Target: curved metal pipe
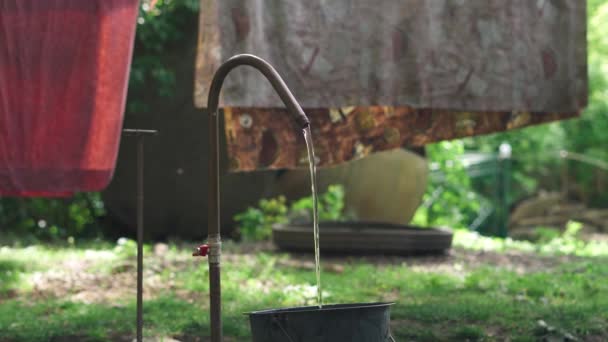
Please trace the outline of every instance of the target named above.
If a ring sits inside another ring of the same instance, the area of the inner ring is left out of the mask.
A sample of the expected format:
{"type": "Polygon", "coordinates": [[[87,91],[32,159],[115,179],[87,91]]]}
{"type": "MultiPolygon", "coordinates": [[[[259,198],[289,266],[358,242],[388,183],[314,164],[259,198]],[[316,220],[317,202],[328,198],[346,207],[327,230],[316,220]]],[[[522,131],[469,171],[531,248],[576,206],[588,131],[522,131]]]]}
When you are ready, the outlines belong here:
{"type": "Polygon", "coordinates": [[[309,126],[309,121],[301,107],[276,70],[268,63],[259,57],[248,54],[241,54],[231,58],[221,65],[213,77],[208,96],[209,126],[209,154],[210,158],[209,167],[209,185],[208,204],[209,208],[208,223],[208,251],[210,294],[210,310],[211,342],[222,342],[221,297],[220,265],[221,249],[220,224],[219,153],[219,132],[218,115],[219,95],[225,78],[231,70],[241,65],[248,65],[260,71],[269,81],[285,105],[297,124],[303,129],[309,126]]]}
{"type": "Polygon", "coordinates": [[[248,65],[258,70],[266,77],[273,87],[298,125],[303,129],[309,126],[309,121],[301,107],[277,71],[266,61],[254,55],[248,54],[239,54],[230,58],[220,66],[214,75],[210,88],[208,96],[208,109],[212,114],[217,112],[218,108],[220,91],[225,78],[231,70],[241,65],[248,65]]]}

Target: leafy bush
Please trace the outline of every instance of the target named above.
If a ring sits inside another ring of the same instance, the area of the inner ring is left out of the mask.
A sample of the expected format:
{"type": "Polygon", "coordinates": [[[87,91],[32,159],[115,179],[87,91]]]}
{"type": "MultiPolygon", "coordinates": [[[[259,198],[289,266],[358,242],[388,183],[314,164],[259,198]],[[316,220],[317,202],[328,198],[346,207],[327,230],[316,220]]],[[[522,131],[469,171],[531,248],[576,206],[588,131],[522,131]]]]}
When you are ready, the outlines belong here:
{"type": "Polygon", "coordinates": [[[3,230],[10,231],[23,235],[29,235],[41,239],[64,239],[70,237],[94,236],[98,232],[96,228],[97,220],[105,214],[104,206],[99,193],[80,193],[71,198],[4,198],[0,200],[0,226],[3,230]]]}
{"type": "Polygon", "coordinates": [[[454,140],[428,145],[426,149],[427,157],[431,163],[431,170],[440,172],[443,176],[441,181],[430,181],[423,199],[423,203],[415,213],[412,223],[421,226],[447,226],[464,228],[473,221],[480,209],[481,201],[478,195],[473,191],[470,180],[462,163],[456,158],[465,152],[465,146],[463,140],[454,140]]]}
{"type": "Polygon", "coordinates": [[[238,229],[242,237],[246,240],[264,240],[269,238],[272,233],[272,225],[279,223],[283,223],[287,222],[287,208],[285,196],[280,196],[273,199],[261,199],[257,208],[253,207],[249,207],[245,212],[235,215],[234,219],[238,224],[238,229]]]}
{"type": "Polygon", "coordinates": [[[195,40],[187,40],[197,34],[196,26],[199,2],[198,0],[143,0],[141,4],[136,34],[135,47],[129,82],[129,96],[127,102],[127,113],[142,113],[151,110],[145,100],[151,96],[172,99],[176,85],[175,69],[165,60],[172,48],[178,45],[183,45],[195,40]]]}
{"type": "Polygon", "coordinates": [[[540,240],[534,243],[529,241],[515,240],[508,238],[486,237],[480,235],[476,232],[460,229],[454,230],[454,246],[470,249],[484,251],[500,252],[511,251],[534,252],[546,255],[572,255],[588,257],[608,256],[608,243],[604,241],[595,241],[597,240],[586,241],[580,238],[579,233],[583,226],[580,222],[570,221],[567,225],[566,230],[560,234],[552,234],[545,240],[540,240]]]}
{"type": "MultiPolygon", "coordinates": [[[[272,199],[261,199],[257,207],[250,207],[242,213],[235,215],[234,219],[238,224],[237,228],[242,237],[246,240],[253,240],[255,241],[269,239],[272,233],[272,225],[279,223],[285,223],[289,221],[303,221],[312,222],[312,213],[313,203],[312,196],[302,198],[294,202],[289,207],[284,196],[280,196],[272,199]]],[[[331,185],[326,193],[320,194],[318,205],[320,221],[339,220],[343,218],[342,213],[344,206],[344,190],[342,186],[336,185],[331,185]]]]}
{"type": "MultiPolygon", "coordinates": [[[[330,185],[326,193],[320,195],[318,200],[319,220],[322,221],[337,221],[343,219],[344,199],[344,188],[340,185],[330,185]]],[[[313,210],[313,201],[312,196],[308,197],[305,197],[296,201],[290,206],[289,215],[290,221],[305,221],[312,222],[313,210]]]]}

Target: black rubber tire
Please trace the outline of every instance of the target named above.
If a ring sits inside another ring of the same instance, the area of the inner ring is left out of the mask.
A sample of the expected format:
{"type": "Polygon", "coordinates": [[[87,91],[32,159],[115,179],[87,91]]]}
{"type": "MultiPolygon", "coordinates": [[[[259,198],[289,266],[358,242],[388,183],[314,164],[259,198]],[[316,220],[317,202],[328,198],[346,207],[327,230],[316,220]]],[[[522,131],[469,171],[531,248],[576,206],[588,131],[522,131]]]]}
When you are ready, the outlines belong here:
{"type": "MultiPolygon", "coordinates": [[[[453,236],[451,230],[440,228],[423,228],[410,226],[368,222],[321,222],[319,232],[320,246],[321,252],[340,253],[345,252],[371,254],[408,254],[443,253],[451,247],[453,236]]],[[[273,230],[273,242],[282,250],[313,252],[314,248],[312,224],[289,224],[287,225],[274,225],[273,230]]]]}

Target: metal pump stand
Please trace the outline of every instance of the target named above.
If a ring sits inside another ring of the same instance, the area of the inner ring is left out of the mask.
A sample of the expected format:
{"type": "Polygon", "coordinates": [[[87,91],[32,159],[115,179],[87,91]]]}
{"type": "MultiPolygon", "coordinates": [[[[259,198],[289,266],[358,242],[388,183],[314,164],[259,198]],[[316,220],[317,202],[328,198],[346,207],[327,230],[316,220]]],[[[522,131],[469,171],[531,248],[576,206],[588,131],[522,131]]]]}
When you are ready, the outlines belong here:
{"type": "Polygon", "coordinates": [[[143,217],[144,203],[144,176],[143,172],[144,168],[144,137],[147,135],[157,135],[157,130],[130,129],[123,129],[124,136],[133,136],[137,138],[137,197],[136,201],[137,213],[137,311],[136,315],[137,335],[136,342],[142,342],[143,336],[143,249],[144,221],[143,217]]]}
{"type": "Polygon", "coordinates": [[[224,339],[222,333],[220,263],[221,253],[220,223],[219,158],[219,140],[218,111],[220,91],[224,80],[230,71],[241,65],[247,65],[256,69],[266,77],[285,105],[298,127],[303,129],[309,126],[309,121],[299,104],[275,69],[268,63],[257,56],[246,54],[241,54],[230,58],[219,67],[213,77],[209,92],[207,109],[209,116],[209,185],[208,191],[209,201],[208,233],[207,244],[199,246],[192,256],[208,256],[210,292],[210,328],[212,342],[220,342],[224,339]]]}

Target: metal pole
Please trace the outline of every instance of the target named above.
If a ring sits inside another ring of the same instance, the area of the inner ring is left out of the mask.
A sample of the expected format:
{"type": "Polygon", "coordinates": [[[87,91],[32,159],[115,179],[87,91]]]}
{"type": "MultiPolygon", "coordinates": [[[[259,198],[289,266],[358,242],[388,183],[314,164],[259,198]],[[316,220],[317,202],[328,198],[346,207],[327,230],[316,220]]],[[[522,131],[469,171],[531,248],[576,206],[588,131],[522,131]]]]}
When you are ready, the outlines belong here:
{"type": "Polygon", "coordinates": [[[500,184],[500,209],[499,236],[505,238],[508,234],[509,208],[510,178],[511,168],[512,146],[505,142],[499,146],[500,184]]]}
{"type": "Polygon", "coordinates": [[[569,160],[564,157],[562,157],[563,166],[562,170],[561,181],[561,185],[563,199],[568,197],[569,190],[568,192],[569,186],[569,160]]]}
{"type": "Polygon", "coordinates": [[[219,125],[218,118],[219,114],[217,110],[209,114],[209,156],[210,156],[208,181],[209,187],[208,197],[209,209],[208,226],[210,232],[208,236],[209,253],[208,257],[210,290],[210,308],[211,342],[220,342],[223,340],[221,298],[221,268],[220,264],[221,252],[221,239],[219,231],[220,223],[220,191],[219,186],[220,182],[219,175],[219,125]],[[211,229],[215,227],[215,232],[211,229]]]}
{"type": "Polygon", "coordinates": [[[509,208],[508,205],[509,182],[510,174],[510,158],[502,158],[499,160],[500,166],[499,172],[500,178],[499,186],[500,198],[500,218],[498,236],[503,238],[507,237],[508,233],[509,208]]]}
{"type": "Polygon", "coordinates": [[[500,234],[501,230],[500,226],[502,221],[501,216],[502,216],[501,193],[500,195],[501,183],[501,161],[499,157],[497,157],[494,162],[494,171],[493,178],[494,184],[493,201],[493,205],[495,209],[493,217],[493,226],[490,231],[486,229],[486,234],[490,234],[493,236],[497,236],[500,234]]]}
{"type": "Polygon", "coordinates": [[[136,176],[137,180],[136,208],[137,214],[137,288],[136,329],[136,338],[137,342],[142,342],[143,338],[143,247],[144,225],[144,139],[145,135],[153,135],[158,132],[154,130],[126,129],[122,131],[128,136],[133,136],[137,137],[137,172],[136,176]]]}
{"type": "Polygon", "coordinates": [[[144,158],[144,135],[139,135],[137,140],[137,341],[141,342],[143,338],[143,225],[144,189],[143,180],[144,158]]]}

